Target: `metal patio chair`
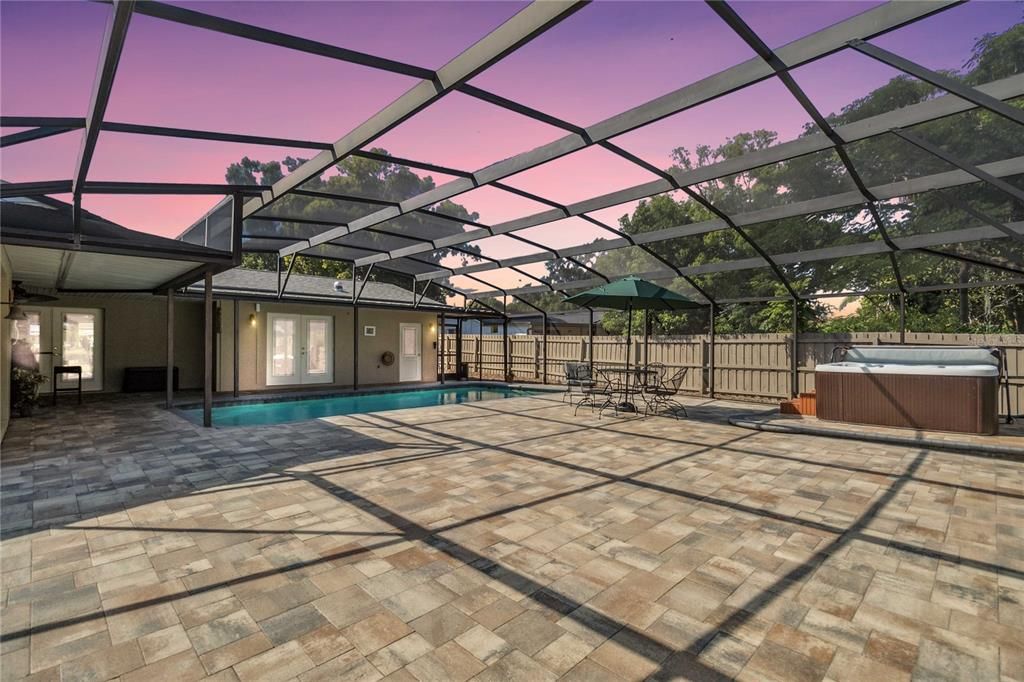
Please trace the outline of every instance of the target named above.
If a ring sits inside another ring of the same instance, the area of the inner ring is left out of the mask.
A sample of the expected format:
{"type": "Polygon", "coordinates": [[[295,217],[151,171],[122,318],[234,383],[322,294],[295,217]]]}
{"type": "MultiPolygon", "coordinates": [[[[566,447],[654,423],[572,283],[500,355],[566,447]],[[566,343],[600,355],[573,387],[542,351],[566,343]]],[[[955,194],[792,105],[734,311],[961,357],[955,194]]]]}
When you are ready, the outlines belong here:
{"type": "Polygon", "coordinates": [[[607,406],[615,406],[615,394],[612,377],[601,369],[595,368],[592,380],[589,385],[582,387],[583,397],[577,405],[573,415],[578,414],[579,409],[586,405],[590,406],[592,411],[597,408],[599,415],[607,406]]]}
{"type": "Polygon", "coordinates": [[[565,362],[565,373],[566,389],[561,396],[564,403],[568,396],[570,402],[572,402],[572,394],[577,391],[583,397],[586,388],[593,386],[595,382],[590,365],[587,363],[565,362]]]}
{"type": "MultiPolygon", "coordinates": [[[[650,399],[647,404],[648,411],[652,409],[656,413],[660,410],[669,412],[678,419],[677,411],[682,411],[683,415],[688,417],[685,407],[675,399],[688,373],[688,368],[680,368],[668,380],[663,380],[656,386],[652,386],[649,390],[650,399]]],[[[647,396],[645,392],[645,400],[647,396]]]]}
{"type": "Polygon", "coordinates": [[[645,404],[645,415],[649,406],[656,396],[653,392],[663,384],[667,372],[667,368],[663,363],[657,362],[653,362],[638,370],[637,379],[638,392],[645,404]]]}

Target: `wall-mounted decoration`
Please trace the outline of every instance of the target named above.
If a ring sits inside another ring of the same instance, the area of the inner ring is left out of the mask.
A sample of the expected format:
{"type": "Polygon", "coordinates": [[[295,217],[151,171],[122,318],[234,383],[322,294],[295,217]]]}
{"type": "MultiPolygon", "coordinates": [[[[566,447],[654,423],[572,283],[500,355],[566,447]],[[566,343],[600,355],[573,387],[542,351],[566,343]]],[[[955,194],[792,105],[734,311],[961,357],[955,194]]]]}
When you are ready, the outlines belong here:
{"type": "Polygon", "coordinates": [[[372,337],[376,335],[376,326],[365,325],[364,328],[364,336],[372,337]]]}

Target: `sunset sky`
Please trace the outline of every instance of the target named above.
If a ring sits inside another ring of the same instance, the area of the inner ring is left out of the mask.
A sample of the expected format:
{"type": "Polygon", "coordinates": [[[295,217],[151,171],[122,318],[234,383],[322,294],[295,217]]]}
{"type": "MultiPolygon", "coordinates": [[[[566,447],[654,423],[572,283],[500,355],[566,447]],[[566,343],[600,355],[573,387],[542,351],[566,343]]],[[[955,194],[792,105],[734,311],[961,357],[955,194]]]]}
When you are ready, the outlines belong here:
{"type": "MultiPolygon", "coordinates": [[[[329,141],[334,141],[415,84],[414,79],[137,15],[132,19],[106,120],[329,141]]],[[[752,57],[750,49],[702,2],[615,2],[598,0],[475,78],[471,83],[580,125],[589,125],[752,57]]],[[[177,5],[436,69],[524,6],[522,2],[202,2],[177,5]]],[[[110,5],[87,2],[5,2],[0,3],[0,109],[4,115],[85,116],[110,5]]],[[[371,144],[397,155],[471,171],[558,138],[564,132],[454,92],[371,144]]],[[[668,167],[672,148],[720,143],[735,133],[764,127],[779,132],[779,142],[797,137],[808,117],[775,78],[620,137],[613,141],[658,166],[668,167]]],[[[262,160],[312,155],[304,150],[102,133],[89,179],[223,183],[225,166],[245,155],[262,160]]],[[[1002,31],[1023,18],[1020,2],[972,2],[877,39],[875,43],[934,69],[962,68],[977,37],[1002,31]]],[[[566,204],[653,179],[651,174],[593,147],[509,178],[508,183],[566,204]]],[[[853,52],[838,54],[794,70],[794,77],[822,111],[833,112],[895,76],[895,71],[853,52]]],[[[770,46],[778,46],[872,7],[870,2],[733,2],[733,6],[770,46]]],[[[206,211],[219,197],[85,196],[84,207],[132,229],[174,236],[206,211]]],[[[0,176],[7,181],[60,180],[72,176],[81,133],[75,132],[2,150],[0,176]]],[[[487,187],[455,198],[490,224],[535,212],[543,206],[487,187]]],[[[557,247],[588,241],[597,235],[581,221],[567,221],[563,228],[532,235],[557,247]]],[[[595,214],[612,222],[630,207],[626,205],[595,214]]],[[[504,240],[491,255],[513,255],[504,240]]],[[[450,178],[433,175],[438,185],[450,178]]]]}

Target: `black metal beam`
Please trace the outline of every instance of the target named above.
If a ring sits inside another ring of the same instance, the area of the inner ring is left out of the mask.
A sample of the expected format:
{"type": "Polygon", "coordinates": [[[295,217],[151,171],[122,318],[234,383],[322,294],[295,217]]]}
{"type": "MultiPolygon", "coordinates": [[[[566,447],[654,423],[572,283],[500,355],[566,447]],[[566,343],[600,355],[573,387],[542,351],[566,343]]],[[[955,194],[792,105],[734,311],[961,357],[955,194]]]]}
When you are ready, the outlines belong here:
{"type": "Polygon", "coordinates": [[[70,193],[72,189],[72,180],[55,180],[53,181],[44,181],[13,183],[8,182],[0,183],[0,198],[6,198],[40,196],[51,194],[59,194],[70,193]]]}
{"type": "Polygon", "coordinates": [[[330,148],[329,143],[314,141],[221,132],[184,128],[115,122],[102,122],[101,131],[110,132],[178,138],[272,146],[302,149],[313,149],[320,150],[330,148]]]}
{"type": "Polygon", "coordinates": [[[602,141],[600,146],[646,170],[670,183],[677,189],[682,191],[722,221],[756,252],[761,257],[790,295],[793,300],[800,298],[780,268],[763,248],[743,229],[736,224],[726,213],[715,206],[701,194],[690,187],[680,185],[673,176],[631,153],[608,141],[602,141]]]}
{"type": "Polygon", "coordinates": [[[39,127],[6,135],[0,138],[0,148],[12,146],[65,133],[77,129],[72,127],[39,127]]]}
{"type": "Polygon", "coordinates": [[[922,248],[917,251],[966,263],[991,269],[999,270],[1016,275],[1024,275],[1024,268],[1017,268],[997,263],[981,258],[974,256],[956,253],[933,248],[922,248]]]}
{"type": "Polygon", "coordinates": [[[142,194],[161,195],[223,195],[239,193],[245,195],[256,195],[265,188],[260,186],[229,184],[195,183],[130,182],[120,181],[86,181],[80,190],[84,194],[121,194],[138,195],[142,194]]]}
{"type": "Polygon", "coordinates": [[[74,228],[76,245],[80,234],[81,220],[81,197],[103,121],[135,4],[135,0],[113,0],[113,11],[105,30],[101,50],[101,59],[92,88],[88,113],[85,119],[85,131],[82,137],[72,181],[74,228]]]}
{"type": "Polygon", "coordinates": [[[979,91],[962,82],[931,70],[875,45],[858,39],[850,41],[848,45],[854,49],[874,59],[913,76],[919,79],[1019,124],[1024,126],[1024,111],[979,91]]]}
{"type": "Polygon", "coordinates": [[[884,242],[890,249],[890,266],[900,289],[904,290],[903,279],[896,259],[892,252],[898,250],[887,231],[885,225],[875,207],[876,199],[865,184],[845,149],[845,141],[822,114],[792,76],[788,67],[746,22],[723,0],[706,0],[707,3],[729,27],[771,67],[777,77],[816,125],[830,140],[846,171],[867,203],[867,207],[884,242]]]}
{"type": "MultiPolygon", "coordinates": [[[[363,279],[362,285],[356,289],[354,286],[353,295],[353,304],[357,304],[368,282],[374,268],[374,264],[371,263],[369,266],[363,279]]],[[[353,271],[355,274],[356,270],[353,265],[353,271]]]]}
{"type": "Polygon", "coordinates": [[[4,115],[0,117],[0,127],[63,127],[75,129],[85,127],[85,117],[60,117],[38,116],[16,116],[4,115]]]}
{"type": "Polygon", "coordinates": [[[277,295],[279,301],[283,296],[295,264],[300,254],[294,254],[289,262],[287,272],[283,282],[278,290],[277,295]]]}
{"type": "Polygon", "coordinates": [[[138,13],[160,19],[307,53],[431,81],[435,76],[433,71],[401,62],[259,27],[152,0],[140,3],[136,9],[138,13]]]}
{"type": "Polygon", "coordinates": [[[1019,201],[1024,202],[1024,190],[1018,188],[1001,179],[986,172],[974,165],[962,160],[939,147],[927,141],[916,135],[901,129],[895,129],[892,133],[904,140],[964,171],[990,185],[1010,195],[1019,201]]]}

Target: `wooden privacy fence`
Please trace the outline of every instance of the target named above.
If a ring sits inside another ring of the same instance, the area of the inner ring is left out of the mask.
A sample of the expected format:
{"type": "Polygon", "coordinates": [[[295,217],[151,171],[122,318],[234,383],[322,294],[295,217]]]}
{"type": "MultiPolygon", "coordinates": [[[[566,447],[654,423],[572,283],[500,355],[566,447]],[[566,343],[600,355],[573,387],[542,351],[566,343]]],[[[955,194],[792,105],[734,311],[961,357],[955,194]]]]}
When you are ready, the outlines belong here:
{"type": "MultiPolygon", "coordinates": [[[[800,333],[793,363],[793,337],[787,334],[757,334],[715,335],[713,347],[709,335],[661,336],[650,337],[647,348],[647,362],[659,362],[667,366],[670,375],[680,368],[688,369],[682,391],[702,395],[768,402],[790,397],[795,382],[801,392],[814,391],[814,366],[830,360],[833,349],[841,345],[899,344],[899,332],[875,333],[827,334],[800,333]]],[[[643,338],[633,338],[628,348],[624,337],[594,336],[592,350],[587,336],[547,336],[546,348],[542,336],[509,336],[509,370],[517,382],[563,383],[565,362],[589,362],[592,351],[595,366],[624,366],[628,351],[631,365],[643,364],[645,360],[643,338]]],[[[1010,384],[1010,405],[1015,415],[1024,411],[1024,335],[983,335],[915,333],[907,332],[906,345],[943,345],[994,346],[1004,350],[1010,384]]],[[[466,364],[470,378],[503,379],[504,359],[502,335],[466,336],[463,340],[461,361],[466,364]]],[[[445,347],[448,358],[456,356],[454,336],[445,336],[445,347]]],[[[1005,392],[1000,388],[1000,410],[1004,415],[1008,409],[1005,392]]]]}

